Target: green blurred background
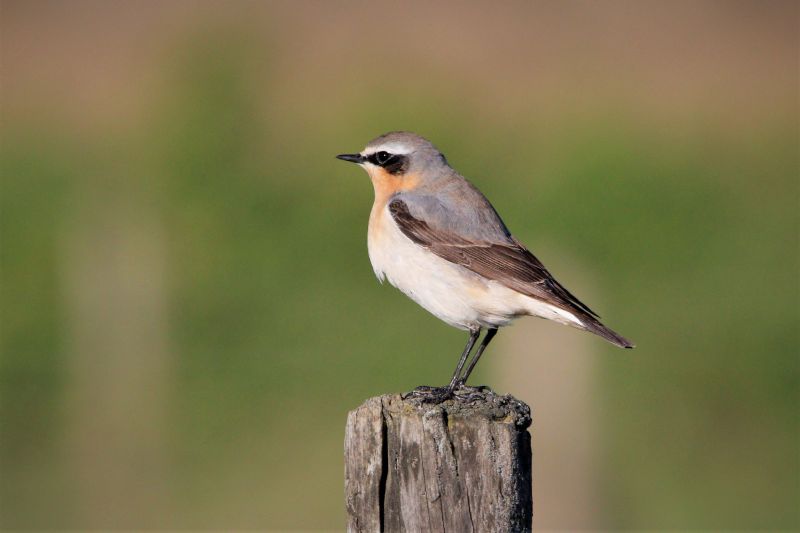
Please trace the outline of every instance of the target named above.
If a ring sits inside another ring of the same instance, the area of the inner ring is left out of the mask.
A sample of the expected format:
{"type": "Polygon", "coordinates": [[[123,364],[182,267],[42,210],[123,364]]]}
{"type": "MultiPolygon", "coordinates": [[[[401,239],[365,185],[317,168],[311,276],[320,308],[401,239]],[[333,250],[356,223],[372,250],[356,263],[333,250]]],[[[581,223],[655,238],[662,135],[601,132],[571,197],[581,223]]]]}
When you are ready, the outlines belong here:
{"type": "Polygon", "coordinates": [[[347,2],[1,2],[2,57],[0,423],[0,527],[18,529],[102,528],[339,529],[344,528],[342,442],[346,412],[369,396],[447,381],[465,338],[393,290],[376,282],[366,254],[366,225],[373,194],[365,173],[332,158],[390,130],[409,129],[428,137],[491,199],[509,226],[564,283],[639,347],[625,353],[575,330],[528,318],[501,332],[475,377],[532,403],[535,525],[544,529],[800,529],[800,366],[798,356],[798,4],[794,2],[347,2]]]}

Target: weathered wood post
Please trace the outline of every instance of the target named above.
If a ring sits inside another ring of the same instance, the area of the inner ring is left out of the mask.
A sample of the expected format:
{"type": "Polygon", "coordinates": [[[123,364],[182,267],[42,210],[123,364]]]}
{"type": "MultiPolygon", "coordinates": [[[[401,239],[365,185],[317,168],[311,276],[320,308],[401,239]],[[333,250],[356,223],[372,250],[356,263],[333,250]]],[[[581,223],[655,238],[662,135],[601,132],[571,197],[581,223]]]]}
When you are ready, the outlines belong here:
{"type": "Polygon", "coordinates": [[[499,396],[488,390],[467,399],[456,398],[437,405],[423,403],[418,399],[404,399],[399,395],[387,395],[371,398],[348,415],[345,440],[345,485],[348,532],[426,532],[507,532],[530,531],[532,518],[531,456],[530,435],[527,429],[531,422],[529,406],[509,396],[499,396]]]}

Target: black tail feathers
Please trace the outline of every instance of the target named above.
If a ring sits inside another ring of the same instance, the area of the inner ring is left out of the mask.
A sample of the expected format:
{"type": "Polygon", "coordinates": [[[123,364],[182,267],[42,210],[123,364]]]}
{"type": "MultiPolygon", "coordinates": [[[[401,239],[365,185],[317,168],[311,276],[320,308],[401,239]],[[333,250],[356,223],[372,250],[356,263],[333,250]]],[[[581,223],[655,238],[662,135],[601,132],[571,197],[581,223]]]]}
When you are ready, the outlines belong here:
{"type": "Polygon", "coordinates": [[[582,321],[585,329],[605,339],[611,343],[622,348],[631,349],[635,347],[633,343],[615,332],[601,323],[593,317],[584,316],[582,321]]]}

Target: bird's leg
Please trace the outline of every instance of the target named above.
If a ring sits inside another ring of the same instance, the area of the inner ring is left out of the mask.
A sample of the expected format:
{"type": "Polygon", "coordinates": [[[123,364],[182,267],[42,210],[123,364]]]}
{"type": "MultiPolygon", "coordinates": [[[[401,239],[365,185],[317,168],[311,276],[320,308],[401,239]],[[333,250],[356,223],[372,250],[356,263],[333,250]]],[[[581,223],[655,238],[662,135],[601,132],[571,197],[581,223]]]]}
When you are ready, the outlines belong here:
{"type": "Polygon", "coordinates": [[[481,332],[481,328],[470,329],[470,335],[452,378],[447,388],[450,393],[455,389],[459,382],[460,375],[468,356],[469,356],[475,343],[479,337],[481,332]]]}
{"type": "Polygon", "coordinates": [[[439,403],[453,396],[453,391],[460,383],[459,377],[468,357],[481,333],[481,328],[470,329],[470,335],[449,385],[445,387],[437,387],[423,386],[417,387],[403,398],[411,397],[422,398],[426,402],[439,403]]]}
{"type": "Polygon", "coordinates": [[[488,345],[496,334],[498,330],[497,328],[489,328],[476,353],[472,359],[463,376],[458,382],[458,385],[465,385],[468,378],[488,345]]]}

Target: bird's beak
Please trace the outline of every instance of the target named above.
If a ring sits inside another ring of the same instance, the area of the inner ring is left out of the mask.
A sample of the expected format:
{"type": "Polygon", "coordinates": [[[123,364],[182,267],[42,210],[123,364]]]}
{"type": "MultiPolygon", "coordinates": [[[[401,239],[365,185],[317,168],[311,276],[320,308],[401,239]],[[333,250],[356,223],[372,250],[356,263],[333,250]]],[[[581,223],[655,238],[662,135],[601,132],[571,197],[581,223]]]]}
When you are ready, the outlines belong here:
{"type": "Polygon", "coordinates": [[[358,164],[363,163],[365,159],[361,154],[341,154],[336,156],[339,159],[350,162],[358,164]]]}

